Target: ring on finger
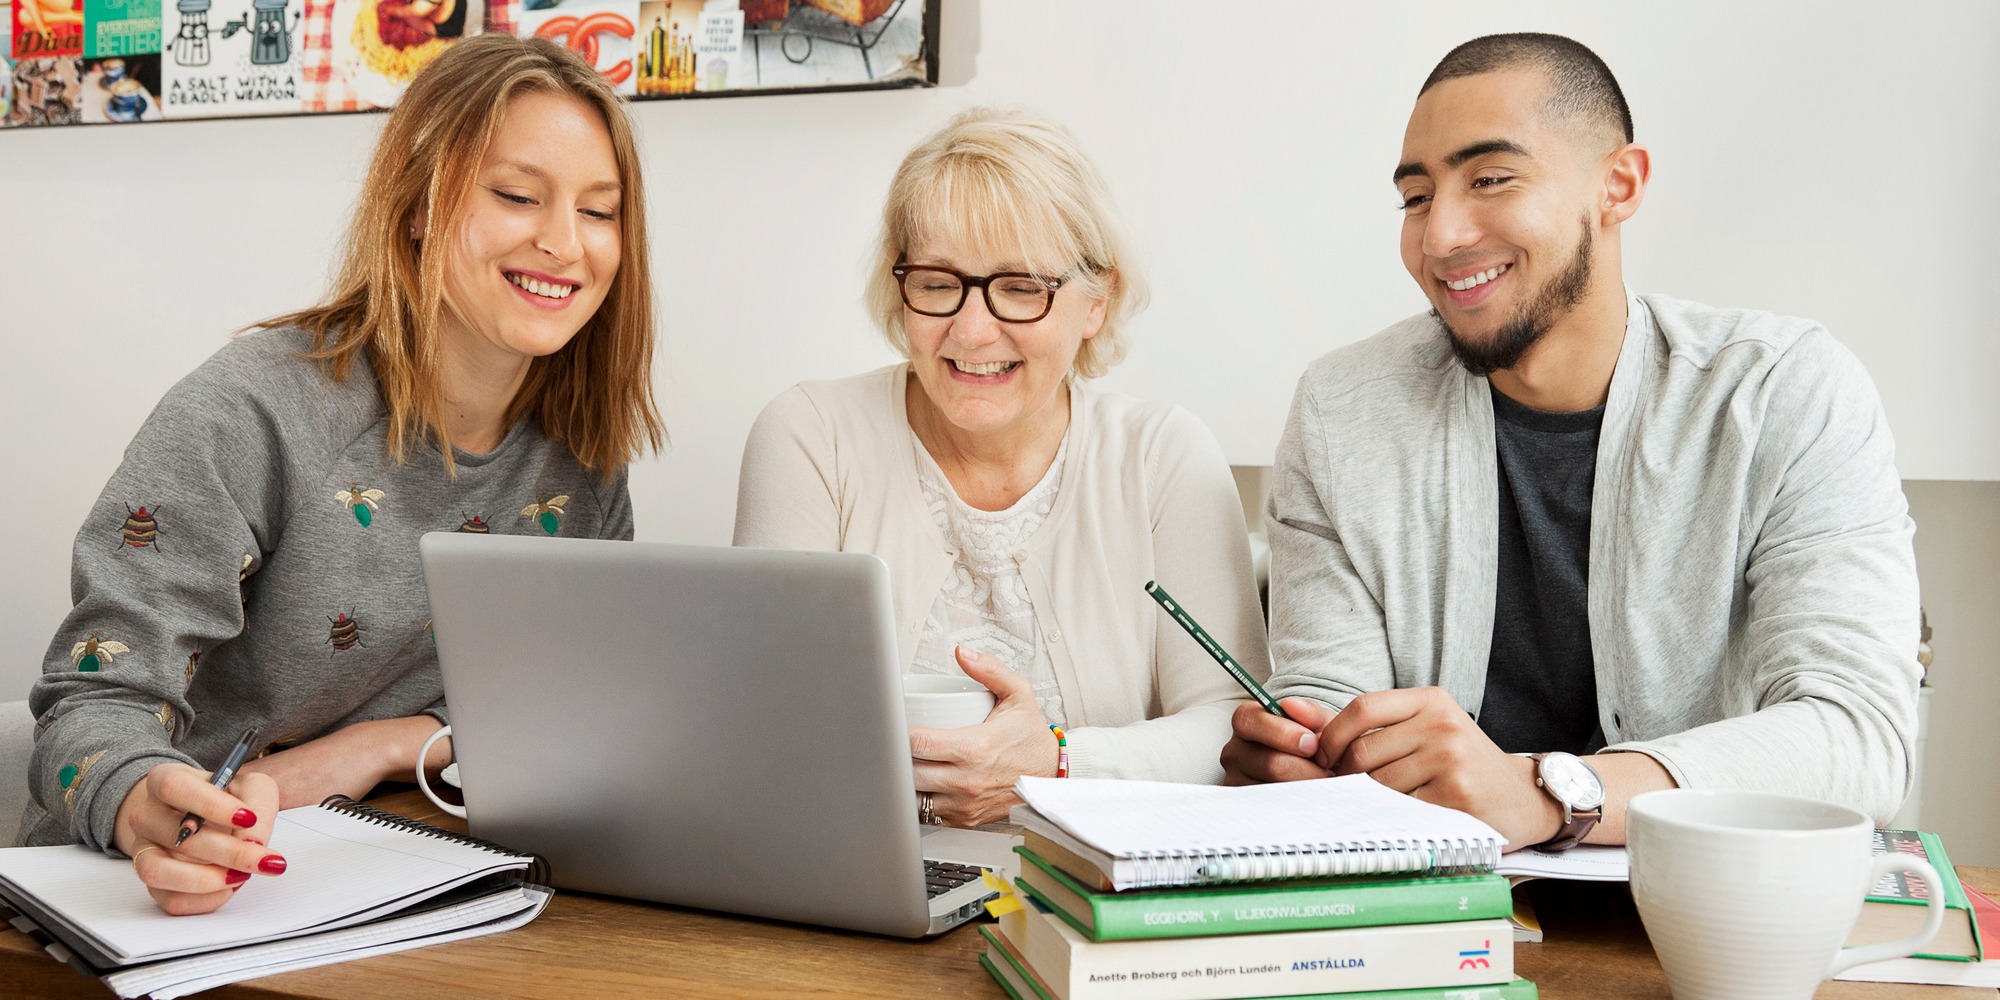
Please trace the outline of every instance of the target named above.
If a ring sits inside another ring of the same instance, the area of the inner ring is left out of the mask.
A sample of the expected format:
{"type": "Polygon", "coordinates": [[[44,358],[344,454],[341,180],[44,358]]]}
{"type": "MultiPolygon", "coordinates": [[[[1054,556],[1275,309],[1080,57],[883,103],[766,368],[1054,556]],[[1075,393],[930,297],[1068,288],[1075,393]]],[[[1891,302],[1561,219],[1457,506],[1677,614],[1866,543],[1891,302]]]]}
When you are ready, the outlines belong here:
{"type": "Polygon", "coordinates": [[[131,860],[136,870],[140,858],[148,851],[164,851],[165,849],[159,845],[155,844],[148,844],[133,854],[131,860]]]}

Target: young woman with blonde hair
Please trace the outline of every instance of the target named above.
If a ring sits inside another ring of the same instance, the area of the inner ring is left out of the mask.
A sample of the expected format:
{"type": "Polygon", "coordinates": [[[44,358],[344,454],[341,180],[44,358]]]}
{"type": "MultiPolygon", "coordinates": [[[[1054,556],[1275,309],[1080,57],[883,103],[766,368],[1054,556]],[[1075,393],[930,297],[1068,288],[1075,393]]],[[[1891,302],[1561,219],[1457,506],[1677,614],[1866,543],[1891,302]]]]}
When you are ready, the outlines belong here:
{"type": "MultiPolygon", "coordinates": [[[[336,284],[325,304],[275,318],[232,342],[170,390],[140,431],[80,530],[74,549],[73,608],[52,643],[30,702],[39,722],[21,843],[78,843],[128,858],[161,907],[176,914],[214,910],[253,873],[282,874],[281,843],[265,847],[276,811],[411,774],[419,747],[446,717],[415,541],[431,530],[629,538],[633,531],[624,466],[663,436],[650,385],[653,321],[639,162],[629,125],[614,90],[572,53],[553,43],[486,34],[456,44],[415,79],[378,139],[336,284]],[[210,788],[206,775],[251,728],[264,755],[247,762],[227,790],[210,788]],[[183,814],[200,815],[204,828],[178,843],[183,814]]],[[[440,745],[425,766],[441,768],[449,749],[440,745]]]]}
{"type": "Polygon", "coordinates": [[[906,361],[868,374],[795,386],[770,403],[753,427],[743,460],[735,538],[742,545],[872,552],[890,565],[902,662],[911,672],[966,673],[996,693],[997,706],[984,724],[956,730],[913,729],[918,818],[970,827],[1006,817],[1020,774],[1219,781],[1231,709],[1245,695],[1144,593],[1150,579],[1184,602],[1221,644],[1260,678],[1268,673],[1268,656],[1242,511],[1229,469],[1212,434],[1188,411],[1104,391],[1091,384],[1123,356],[1126,323],[1145,303],[1145,283],[1101,177],[1067,129],[1029,114],[975,108],[958,116],[908,155],[893,178],[867,287],[876,321],[906,361]]]}

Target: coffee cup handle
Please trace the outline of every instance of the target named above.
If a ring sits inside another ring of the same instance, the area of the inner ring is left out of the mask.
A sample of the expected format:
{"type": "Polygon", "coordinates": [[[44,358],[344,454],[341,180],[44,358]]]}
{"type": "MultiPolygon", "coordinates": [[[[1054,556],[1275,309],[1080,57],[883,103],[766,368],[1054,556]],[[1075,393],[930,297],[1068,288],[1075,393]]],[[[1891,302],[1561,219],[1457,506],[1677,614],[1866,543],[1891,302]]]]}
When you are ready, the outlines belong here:
{"type": "MultiPolygon", "coordinates": [[[[423,744],[417,756],[416,779],[420,789],[431,802],[446,813],[459,818],[467,818],[466,808],[445,802],[430,788],[422,762],[428,759],[429,750],[438,740],[447,736],[452,732],[452,727],[447,725],[434,732],[423,744]]],[[[1937,922],[1941,923],[1941,915],[1937,922]]]]}
{"type": "Polygon", "coordinates": [[[1910,856],[1892,853],[1876,856],[1870,880],[1870,886],[1890,872],[1903,871],[1919,877],[1927,886],[1928,902],[1925,924],[1915,935],[1899,941],[1863,946],[1842,948],[1836,954],[1825,975],[1830,977],[1857,965],[1908,956],[1930,943],[1942,927],[1945,907],[1943,889],[1939,873],[1927,862],[1910,856]]]}

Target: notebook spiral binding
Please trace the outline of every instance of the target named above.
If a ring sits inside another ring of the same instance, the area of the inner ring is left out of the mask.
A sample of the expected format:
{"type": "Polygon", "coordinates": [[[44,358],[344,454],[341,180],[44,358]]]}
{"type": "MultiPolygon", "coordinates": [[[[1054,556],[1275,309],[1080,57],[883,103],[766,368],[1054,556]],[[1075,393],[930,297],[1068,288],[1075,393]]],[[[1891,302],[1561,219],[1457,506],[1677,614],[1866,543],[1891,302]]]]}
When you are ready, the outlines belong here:
{"type": "Polygon", "coordinates": [[[425,836],[471,846],[503,856],[514,857],[527,856],[533,860],[522,877],[524,882],[543,887],[551,886],[552,870],[546,859],[539,855],[523,853],[493,842],[448,830],[363,803],[342,794],[335,794],[322,801],[319,806],[342,812],[374,824],[393,827],[425,836]]]}
{"type": "Polygon", "coordinates": [[[1135,857],[1135,888],[1390,873],[1443,876],[1489,871],[1500,863],[1501,845],[1490,841],[1462,839],[1400,839],[1389,841],[1366,840],[1342,844],[1319,843],[1193,852],[1154,852],[1135,857]]]}

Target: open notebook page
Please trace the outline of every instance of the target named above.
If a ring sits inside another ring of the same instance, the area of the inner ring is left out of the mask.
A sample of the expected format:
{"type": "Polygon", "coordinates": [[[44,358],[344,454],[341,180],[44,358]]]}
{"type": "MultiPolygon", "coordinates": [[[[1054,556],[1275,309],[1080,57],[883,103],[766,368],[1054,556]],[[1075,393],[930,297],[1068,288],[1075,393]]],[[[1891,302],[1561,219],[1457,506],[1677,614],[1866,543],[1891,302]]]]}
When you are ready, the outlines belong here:
{"type": "Polygon", "coordinates": [[[1363,773],[1322,779],[1236,787],[1125,780],[1022,777],[1016,791],[1035,810],[1082,841],[1117,859],[1158,853],[1189,854],[1211,851],[1353,846],[1369,842],[1428,840],[1504,844],[1504,836],[1468,813],[1429,804],[1382,786],[1363,773]]]}
{"type": "Polygon", "coordinates": [[[134,875],[130,863],[77,847],[0,849],[0,878],[35,898],[82,936],[90,938],[122,965],[284,937],[310,928],[364,919],[387,904],[414,901],[493,871],[526,866],[530,861],[369,821],[337,810],[311,806],[280,812],[271,845],[289,861],[282,876],[254,876],[228,905],[213,913],[178,917],[165,915],[134,875]]]}

